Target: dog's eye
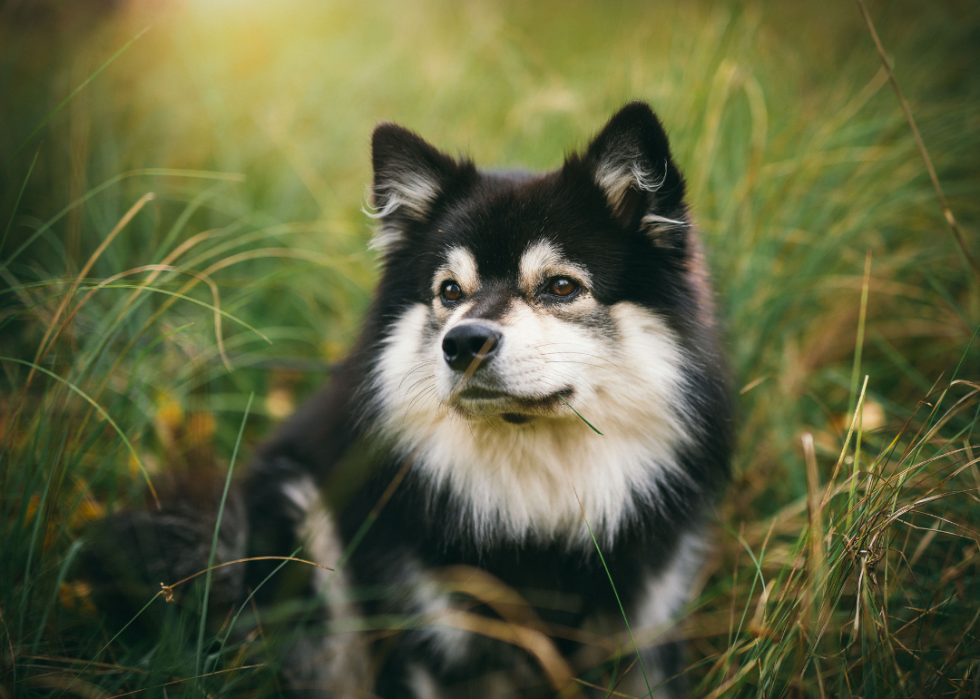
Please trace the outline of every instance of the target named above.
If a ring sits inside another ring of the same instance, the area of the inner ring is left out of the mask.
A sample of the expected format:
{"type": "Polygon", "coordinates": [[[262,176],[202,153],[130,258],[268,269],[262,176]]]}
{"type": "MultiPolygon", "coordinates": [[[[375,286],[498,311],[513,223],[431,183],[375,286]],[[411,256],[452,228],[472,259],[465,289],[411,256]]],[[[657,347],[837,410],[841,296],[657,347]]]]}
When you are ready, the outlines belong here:
{"type": "Polygon", "coordinates": [[[561,297],[568,297],[578,290],[578,285],[570,279],[565,277],[558,277],[550,281],[548,289],[549,293],[561,297]]]}
{"type": "Polygon", "coordinates": [[[441,287],[441,297],[444,302],[454,302],[459,300],[462,296],[462,291],[459,285],[454,280],[446,280],[441,287]]]}

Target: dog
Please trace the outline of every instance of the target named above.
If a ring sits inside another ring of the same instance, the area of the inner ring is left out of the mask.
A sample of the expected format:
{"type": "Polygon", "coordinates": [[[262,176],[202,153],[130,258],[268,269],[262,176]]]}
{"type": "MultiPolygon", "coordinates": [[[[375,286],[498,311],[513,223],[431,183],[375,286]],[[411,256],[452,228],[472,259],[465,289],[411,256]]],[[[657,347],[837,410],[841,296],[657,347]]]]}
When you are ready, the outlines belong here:
{"type": "Polygon", "coordinates": [[[487,171],[443,153],[409,130],[384,122],[373,131],[371,206],[383,272],[359,341],[326,388],[301,409],[258,451],[240,494],[242,516],[221,525],[230,542],[218,558],[256,558],[227,582],[224,598],[254,598],[263,609],[306,600],[282,625],[292,635],[281,658],[283,679],[295,696],[329,697],[362,690],[390,699],[404,697],[605,696],[608,689],[631,696],[683,697],[685,656],[678,640],[651,634],[666,629],[686,604],[704,552],[705,522],[728,477],[733,419],[729,383],[708,274],[664,128],[648,105],[634,101],[617,112],[586,148],[552,172],[487,171]],[[333,570],[266,559],[272,556],[303,558],[333,570]]]}

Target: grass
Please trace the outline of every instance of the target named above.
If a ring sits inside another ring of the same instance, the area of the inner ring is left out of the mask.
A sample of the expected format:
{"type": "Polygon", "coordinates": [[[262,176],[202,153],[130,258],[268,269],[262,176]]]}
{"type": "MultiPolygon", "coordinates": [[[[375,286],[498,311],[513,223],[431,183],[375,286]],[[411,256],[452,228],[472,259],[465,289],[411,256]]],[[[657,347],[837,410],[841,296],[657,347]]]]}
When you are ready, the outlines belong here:
{"type": "MultiPolygon", "coordinates": [[[[688,639],[696,697],[980,696],[980,449],[977,445],[980,287],[948,226],[917,145],[858,7],[848,2],[819,8],[787,3],[439,3],[260,3],[71,8],[57,4],[0,4],[0,356],[0,666],[0,697],[261,695],[275,683],[261,647],[275,643],[275,623],[241,639],[223,617],[205,625],[197,612],[210,589],[200,576],[180,607],[153,597],[125,634],[104,623],[76,569],[86,525],[120,509],[154,504],[147,477],[163,497],[193,472],[203,499],[224,483],[238,445],[247,452],[323,381],[354,338],[377,274],[363,204],[370,129],[382,118],[404,123],[443,147],[498,166],[554,167],[628,98],[649,99],[666,122],[709,253],[740,399],[740,441],[731,488],[719,507],[713,551],[675,633],[688,639]]],[[[980,115],[976,7],[899,2],[868,9],[968,248],[978,258],[980,115]]],[[[623,655],[579,680],[613,688],[612,667],[630,667],[630,639],[612,640],[623,655]]],[[[361,619],[361,627],[386,635],[426,619],[361,619]]],[[[664,629],[633,629],[637,645],[654,643],[664,629]]]]}

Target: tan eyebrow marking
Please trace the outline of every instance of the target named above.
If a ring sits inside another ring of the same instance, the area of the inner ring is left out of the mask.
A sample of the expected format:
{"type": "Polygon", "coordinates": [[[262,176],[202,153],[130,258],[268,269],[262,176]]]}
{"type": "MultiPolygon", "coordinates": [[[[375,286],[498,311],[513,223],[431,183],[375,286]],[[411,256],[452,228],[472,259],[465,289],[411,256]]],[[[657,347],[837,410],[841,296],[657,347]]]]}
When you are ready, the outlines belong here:
{"type": "Polygon", "coordinates": [[[470,251],[462,247],[453,247],[446,253],[446,262],[437,270],[433,279],[433,296],[438,295],[443,282],[448,279],[453,279],[459,284],[464,293],[468,295],[474,293],[480,286],[480,279],[476,259],[470,251]]]}
{"type": "Polygon", "coordinates": [[[562,255],[554,245],[546,241],[538,241],[528,248],[523,254],[519,263],[519,277],[518,282],[521,289],[529,295],[534,294],[540,285],[549,278],[556,276],[568,276],[581,282],[588,288],[591,284],[591,276],[584,268],[569,261],[562,255]]]}

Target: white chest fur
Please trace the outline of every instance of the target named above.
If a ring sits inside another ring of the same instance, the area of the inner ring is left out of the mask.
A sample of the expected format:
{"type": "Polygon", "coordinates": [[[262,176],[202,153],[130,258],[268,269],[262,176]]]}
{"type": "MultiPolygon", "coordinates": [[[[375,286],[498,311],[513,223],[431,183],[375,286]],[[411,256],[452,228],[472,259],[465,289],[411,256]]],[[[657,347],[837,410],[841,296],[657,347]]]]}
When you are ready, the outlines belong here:
{"type": "MultiPolygon", "coordinates": [[[[463,503],[475,535],[589,542],[589,534],[582,517],[583,510],[595,534],[608,542],[644,502],[656,502],[666,472],[678,470],[676,451],[694,437],[681,367],[684,357],[674,335],[659,316],[634,304],[620,303],[610,309],[615,332],[572,332],[552,338],[545,353],[530,342],[517,365],[522,373],[573,386],[572,406],[604,434],[597,434],[571,411],[556,417],[541,417],[519,426],[498,419],[464,419],[450,411],[441,400],[434,371],[440,359],[438,341],[425,334],[430,309],[420,304],[409,309],[395,325],[380,356],[373,383],[382,416],[381,430],[415,461],[413,467],[433,484],[433,491],[448,487],[463,503]]],[[[521,327],[513,327],[505,341],[519,347],[521,327]]]]}

